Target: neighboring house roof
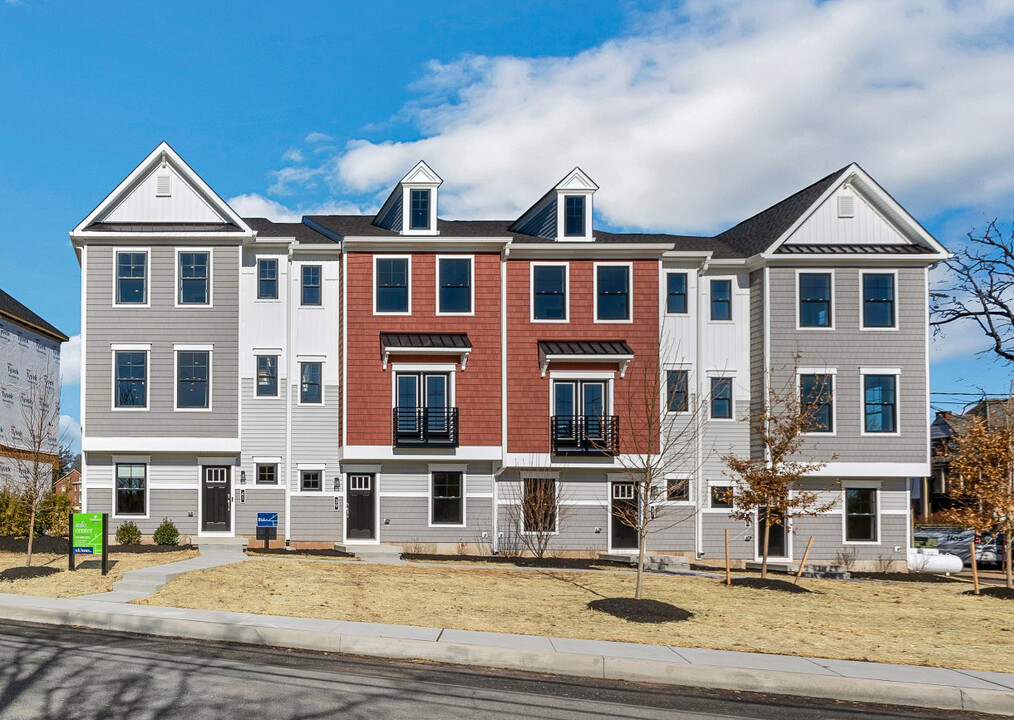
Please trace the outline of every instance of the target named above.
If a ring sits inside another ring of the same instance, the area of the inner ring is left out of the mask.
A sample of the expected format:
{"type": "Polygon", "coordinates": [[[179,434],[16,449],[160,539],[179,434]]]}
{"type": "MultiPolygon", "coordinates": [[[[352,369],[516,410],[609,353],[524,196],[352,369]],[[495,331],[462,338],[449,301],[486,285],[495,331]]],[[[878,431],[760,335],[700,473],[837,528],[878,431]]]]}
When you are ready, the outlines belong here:
{"type": "Polygon", "coordinates": [[[66,342],[69,338],[65,334],[4,291],[0,290],[0,316],[8,318],[14,322],[53,339],[59,342],[66,342]]]}
{"type": "Polygon", "coordinates": [[[336,240],[318,232],[303,222],[288,222],[284,223],[274,222],[264,218],[243,218],[250,228],[256,232],[260,238],[294,238],[300,244],[333,244],[336,240]]]}

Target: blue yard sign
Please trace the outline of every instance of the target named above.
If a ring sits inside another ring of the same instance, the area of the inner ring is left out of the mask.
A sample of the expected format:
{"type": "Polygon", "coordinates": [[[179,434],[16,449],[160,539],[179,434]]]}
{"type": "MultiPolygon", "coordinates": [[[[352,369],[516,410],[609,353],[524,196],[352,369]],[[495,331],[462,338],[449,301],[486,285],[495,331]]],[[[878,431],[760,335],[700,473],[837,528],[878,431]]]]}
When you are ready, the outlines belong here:
{"type": "Polygon", "coordinates": [[[257,528],[278,528],[278,512],[259,512],[257,515],[257,528]]]}

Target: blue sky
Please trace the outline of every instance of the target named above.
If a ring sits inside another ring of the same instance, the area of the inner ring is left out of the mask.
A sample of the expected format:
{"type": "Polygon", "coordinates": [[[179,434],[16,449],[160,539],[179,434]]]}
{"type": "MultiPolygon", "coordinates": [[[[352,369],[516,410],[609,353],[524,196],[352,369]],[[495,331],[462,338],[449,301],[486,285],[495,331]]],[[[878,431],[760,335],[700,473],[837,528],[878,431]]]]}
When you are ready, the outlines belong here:
{"type": "MultiPolygon", "coordinates": [[[[445,179],[441,213],[449,217],[509,217],[526,207],[572,167],[580,164],[602,186],[596,204],[599,224],[608,228],[701,233],[718,231],[855,159],[942,241],[954,246],[972,226],[1013,215],[1014,103],[1009,99],[1014,11],[1005,2],[744,2],[420,3],[114,2],[68,3],[1,0],[0,5],[0,286],[72,336],[79,332],[79,269],[66,234],[163,138],[242,214],[288,219],[307,211],[369,211],[416,160],[424,157],[445,179]]],[[[973,354],[983,344],[973,332],[959,330],[934,344],[933,391],[1007,392],[1009,369],[973,354]]],[[[64,411],[77,418],[77,386],[69,381],[64,391],[64,411]]]]}

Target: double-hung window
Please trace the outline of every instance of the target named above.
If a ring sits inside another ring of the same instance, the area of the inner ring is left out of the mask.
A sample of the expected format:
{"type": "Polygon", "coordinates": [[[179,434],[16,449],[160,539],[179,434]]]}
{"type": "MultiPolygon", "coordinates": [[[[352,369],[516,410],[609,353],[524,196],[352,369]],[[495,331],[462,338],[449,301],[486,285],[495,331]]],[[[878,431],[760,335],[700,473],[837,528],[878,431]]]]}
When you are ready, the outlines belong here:
{"type": "Polygon", "coordinates": [[[710,379],[711,381],[711,419],[732,419],[733,413],[732,378],[724,378],[714,377],[710,379]]]}
{"type": "Polygon", "coordinates": [[[210,409],[210,351],[177,351],[177,367],[176,408],[181,409],[210,409]]]}
{"type": "Polygon", "coordinates": [[[833,375],[827,374],[803,374],[799,376],[800,399],[800,408],[804,422],[804,428],[806,432],[820,433],[830,433],[834,431],[833,424],[833,375]]]}
{"type": "Polygon", "coordinates": [[[523,482],[522,518],[523,522],[523,532],[543,534],[556,532],[558,515],[557,508],[558,500],[556,490],[556,481],[552,478],[525,478],[523,482]]]}
{"type": "Polygon", "coordinates": [[[178,255],[179,276],[178,281],[178,305],[210,305],[211,296],[210,287],[210,253],[206,251],[180,251],[178,255]]]}
{"type": "Polygon", "coordinates": [[[431,191],[427,189],[412,189],[410,192],[410,230],[430,230],[430,209],[431,191]]]}
{"type": "Polygon", "coordinates": [[[322,302],[321,282],[322,268],[320,265],[303,265],[301,273],[301,305],[306,306],[320,306],[322,302]]]}
{"type": "Polygon", "coordinates": [[[256,464],[256,479],[255,481],[257,485],[277,485],[277,464],[256,464]]]}
{"type": "Polygon", "coordinates": [[[864,428],[866,433],[897,433],[897,375],[879,375],[867,374],[863,376],[864,388],[864,428]]]}
{"type": "Polygon", "coordinates": [[[257,260],[257,299],[278,299],[278,261],[274,258],[263,258],[257,260]]]}
{"type": "Polygon", "coordinates": [[[596,321],[626,321],[631,319],[630,292],[630,265],[598,265],[596,269],[596,284],[597,288],[596,311],[596,321]]]}
{"type": "Polygon", "coordinates": [[[116,482],[115,515],[122,516],[130,515],[143,516],[147,515],[146,508],[146,472],[147,466],[143,463],[116,463],[116,482]]]}
{"type": "Polygon", "coordinates": [[[896,327],[895,294],[895,277],[893,273],[863,273],[862,278],[863,306],[862,310],[863,328],[892,328],[896,327]]]}
{"type": "Polygon", "coordinates": [[[256,385],[256,396],[261,397],[278,397],[278,388],[277,369],[278,357],[274,355],[260,355],[256,357],[257,370],[256,385]]]}
{"type": "Polygon", "coordinates": [[[687,289],[688,277],[687,273],[681,272],[671,272],[666,274],[666,312],[670,314],[685,314],[688,312],[687,307],[687,289]]]}
{"type": "Polygon", "coordinates": [[[873,488],[852,488],[848,487],[844,490],[845,500],[845,541],[874,543],[878,542],[877,504],[877,490],[873,488]]]}
{"type": "Polygon", "coordinates": [[[567,277],[568,267],[564,265],[532,265],[533,305],[532,316],[534,320],[552,320],[567,321],[567,277]]]}
{"type": "Polygon", "coordinates": [[[130,252],[116,252],[116,303],[121,305],[136,304],[143,305],[147,303],[147,252],[130,252]]]}
{"type": "Polygon", "coordinates": [[[323,404],[322,385],[322,362],[304,362],[300,364],[301,369],[300,374],[300,404],[323,404]]]}
{"type": "Polygon", "coordinates": [[[712,321],[728,321],[732,319],[731,304],[732,306],[732,282],[728,279],[714,279],[710,281],[711,299],[711,308],[710,317],[712,321]]]}
{"type": "Polygon", "coordinates": [[[431,514],[431,525],[464,525],[464,477],[462,472],[434,471],[432,475],[431,514]]]}
{"type": "Polygon", "coordinates": [[[115,407],[120,408],[147,408],[147,353],[143,351],[115,351],[116,370],[115,407]]]}
{"type": "Polygon", "coordinates": [[[569,195],[564,197],[564,237],[582,237],[586,236],[585,208],[586,198],[580,195],[571,196],[569,195]]]}
{"type": "Polygon", "coordinates": [[[468,314],[472,312],[472,259],[459,257],[455,258],[437,258],[438,270],[438,312],[442,314],[468,314]]]}
{"type": "Polygon", "coordinates": [[[405,314],[409,312],[409,259],[402,257],[376,257],[375,262],[375,312],[385,314],[405,314]]]}
{"type": "Polygon", "coordinates": [[[799,306],[799,326],[805,328],[832,328],[832,274],[824,272],[819,273],[799,273],[798,280],[799,306]]]}
{"type": "Polygon", "coordinates": [[[667,401],[666,403],[667,411],[672,413],[685,412],[689,411],[688,378],[689,374],[687,370],[668,370],[666,373],[666,391],[667,401]]]}

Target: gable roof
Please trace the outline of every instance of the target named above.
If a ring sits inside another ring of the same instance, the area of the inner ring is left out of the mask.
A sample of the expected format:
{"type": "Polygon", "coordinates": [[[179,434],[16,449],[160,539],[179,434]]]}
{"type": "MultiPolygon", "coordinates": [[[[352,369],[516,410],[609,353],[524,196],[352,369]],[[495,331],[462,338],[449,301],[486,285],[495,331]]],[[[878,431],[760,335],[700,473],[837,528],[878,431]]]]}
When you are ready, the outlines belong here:
{"type": "Polygon", "coordinates": [[[315,230],[304,222],[288,222],[282,223],[274,222],[265,218],[243,218],[249,227],[261,238],[293,238],[298,244],[334,244],[336,240],[315,230]]]}
{"type": "Polygon", "coordinates": [[[0,317],[5,317],[14,322],[59,342],[66,342],[69,338],[62,332],[39,316],[17,300],[2,290],[0,290],[0,317]]]}

